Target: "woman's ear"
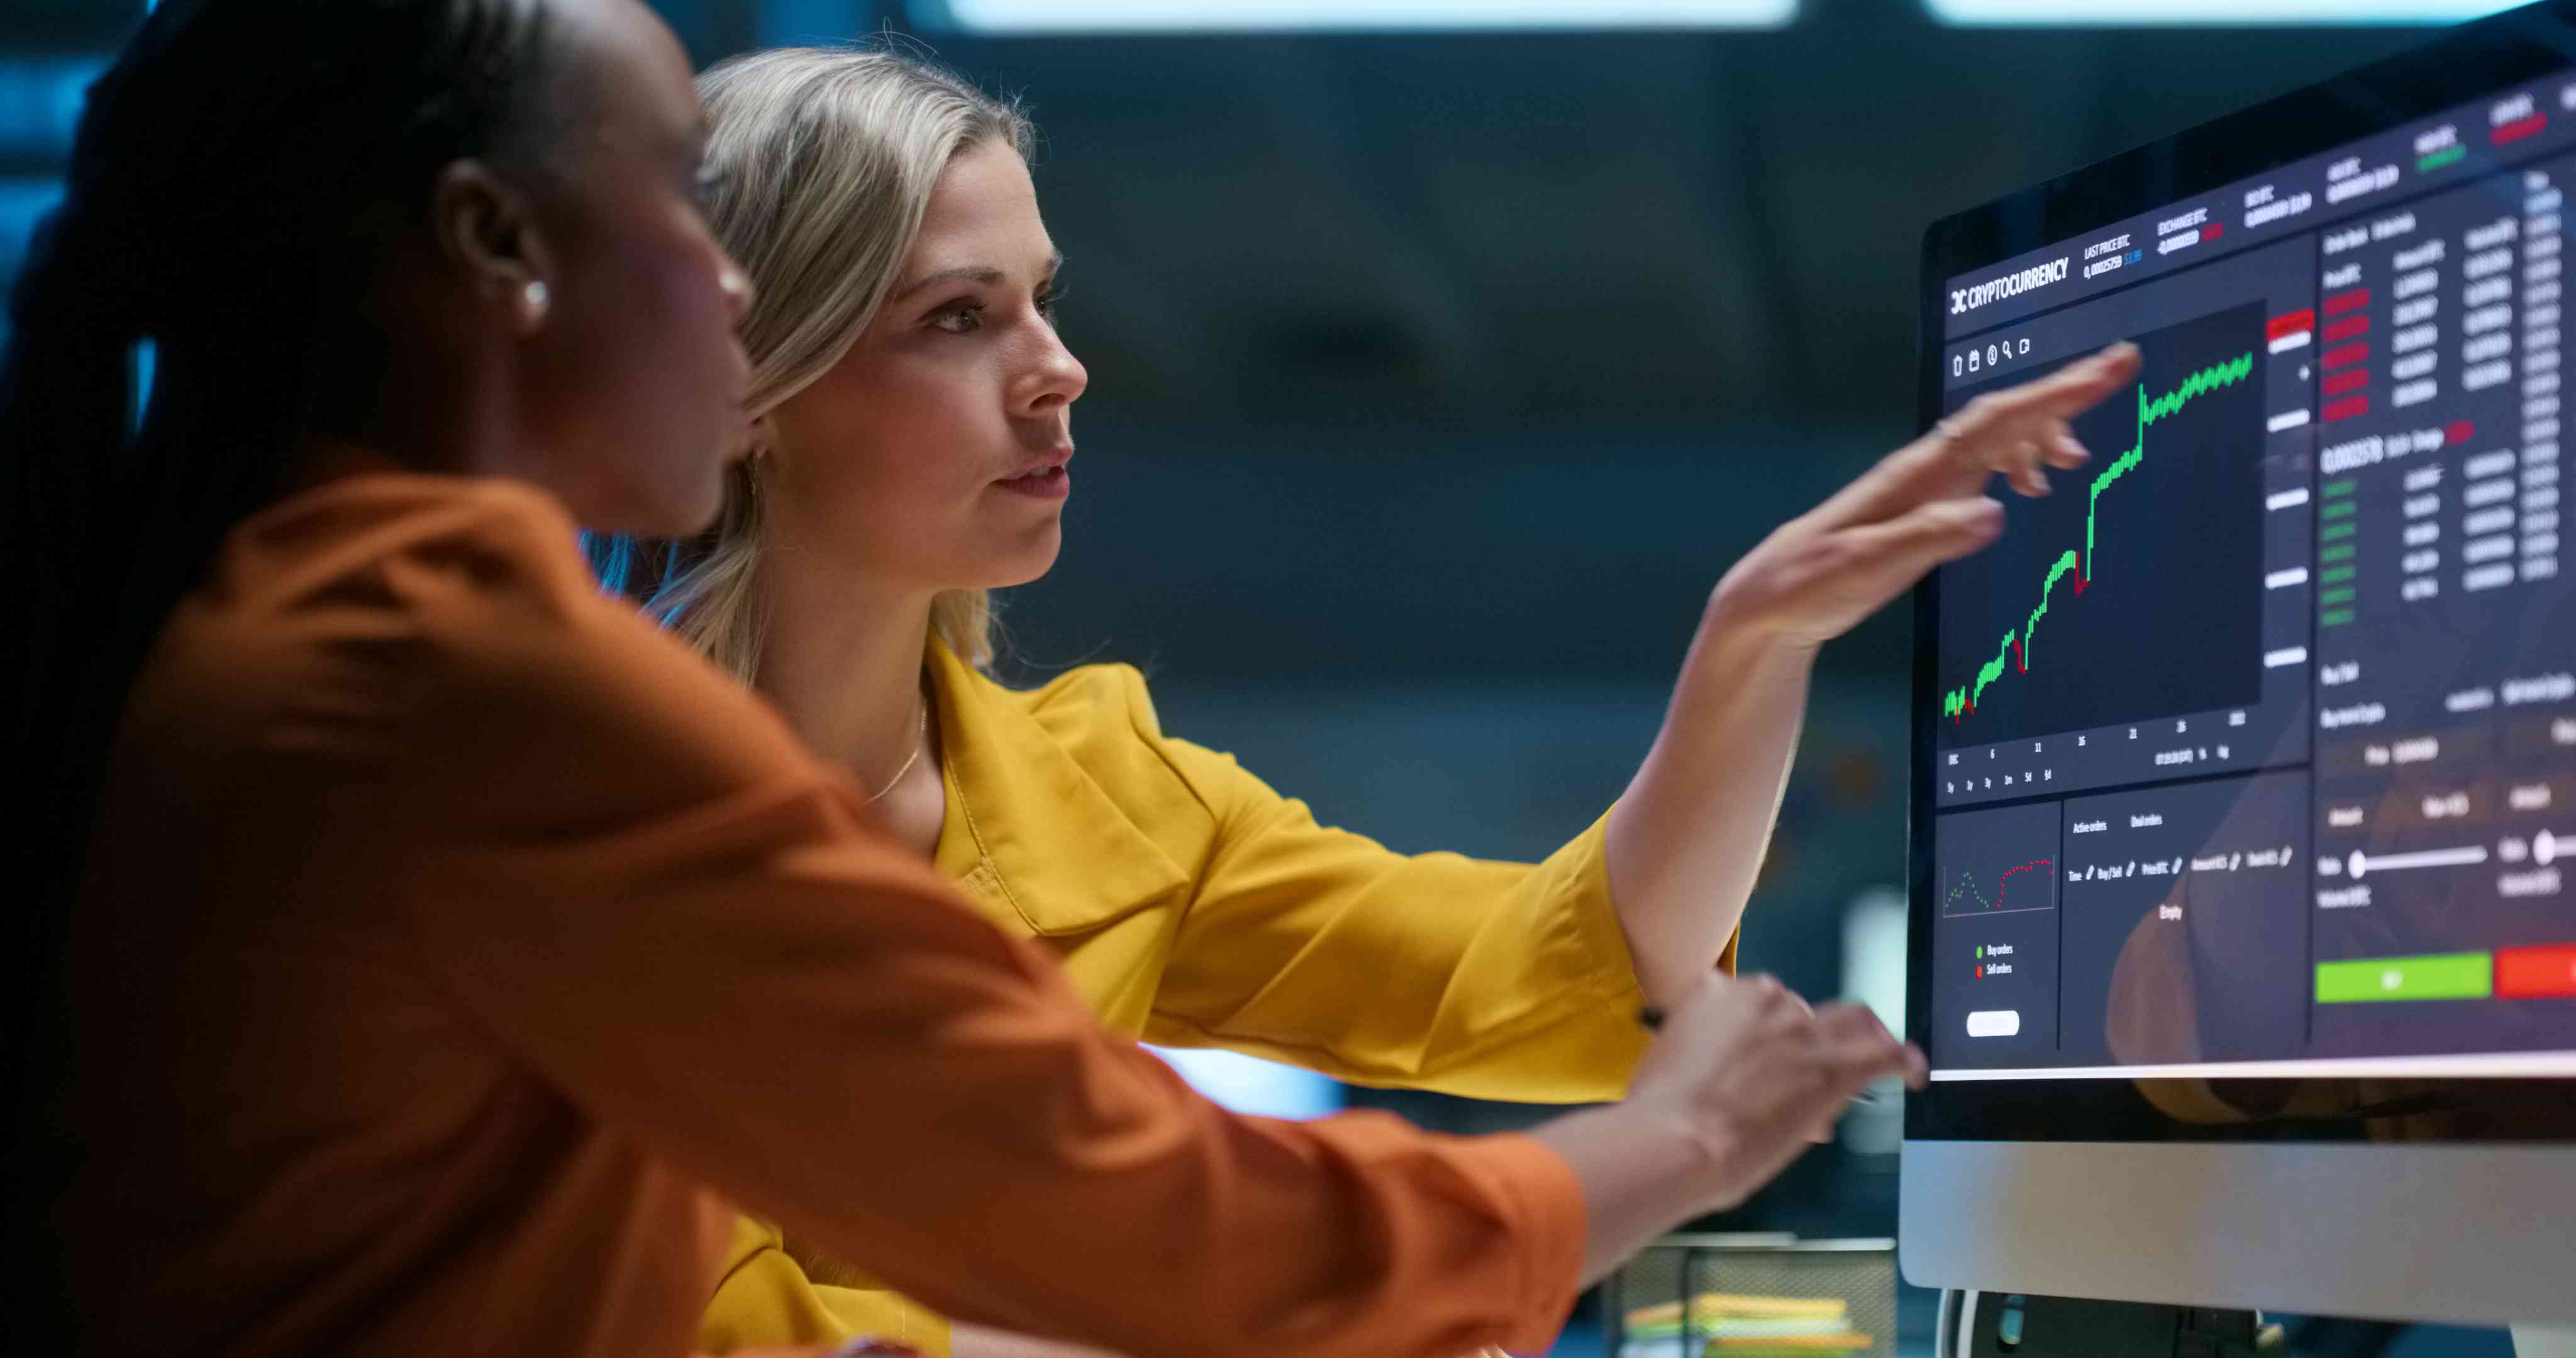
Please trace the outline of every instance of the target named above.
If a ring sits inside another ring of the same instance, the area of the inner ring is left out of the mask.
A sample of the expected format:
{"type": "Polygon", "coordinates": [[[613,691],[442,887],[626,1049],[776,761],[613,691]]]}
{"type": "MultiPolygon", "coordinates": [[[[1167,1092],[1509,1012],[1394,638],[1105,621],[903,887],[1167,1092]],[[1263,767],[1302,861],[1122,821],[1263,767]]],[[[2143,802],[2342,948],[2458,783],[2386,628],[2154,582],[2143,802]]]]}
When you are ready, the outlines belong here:
{"type": "Polygon", "coordinates": [[[440,173],[433,195],[432,226],[441,257],[463,272],[469,287],[514,334],[527,337],[543,329],[553,310],[555,269],[531,200],[480,161],[468,159],[452,163],[440,173]]]}
{"type": "Polygon", "coordinates": [[[743,461],[748,462],[766,456],[775,446],[776,429],[772,412],[763,412],[742,427],[740,447],[736,450],[743,461]]]}

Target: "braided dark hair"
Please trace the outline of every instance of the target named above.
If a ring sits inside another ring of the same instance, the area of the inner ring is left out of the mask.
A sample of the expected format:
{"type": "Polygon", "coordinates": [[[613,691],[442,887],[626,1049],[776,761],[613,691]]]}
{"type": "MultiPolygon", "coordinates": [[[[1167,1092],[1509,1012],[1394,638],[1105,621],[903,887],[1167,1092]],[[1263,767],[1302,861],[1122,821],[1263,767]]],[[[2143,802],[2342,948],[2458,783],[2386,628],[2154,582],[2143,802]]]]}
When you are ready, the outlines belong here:
{"type": "MultiPolygon", "coordinates": [[[[51,1015],[51,964],[85,847],[101,766],[127,691],[150,643],[231,527],[277,493],[289,447],[310,414],[329,332],[335,346],[356,333],[356,297],[394,234],[423,224],[442,167],[478,156],[517,172],[543,171],[551,50],[539,0],[163,0],[87,94],[60,207],[41,225],[10,299],[10,339],[0,372],[0,554],[26,614],[0,667],[0,715],[20,782],[31,790],[0,866],[11,1017],[6,1054],[22,1095],[36,1032],[51,1015]],[[136,349],[147,342],[156,359],[148,408],[135,420],[136,349]]],[[[14,1191],[13,1225],[39,1218],[14,1191]]],[[[346,354],[333,353],[330,375],[349,371],[346,354]]]]}

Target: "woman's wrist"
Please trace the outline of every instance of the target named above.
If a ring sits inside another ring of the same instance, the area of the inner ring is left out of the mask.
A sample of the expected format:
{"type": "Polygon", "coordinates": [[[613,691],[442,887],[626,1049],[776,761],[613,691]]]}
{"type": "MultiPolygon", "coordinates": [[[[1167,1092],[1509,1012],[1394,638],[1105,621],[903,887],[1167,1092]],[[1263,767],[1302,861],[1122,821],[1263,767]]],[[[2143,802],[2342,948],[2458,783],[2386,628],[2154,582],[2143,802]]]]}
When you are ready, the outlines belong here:
{"type": "Polygon", "coordinates": [[[1730,1202],[1723,1137],[1712,1137],[1682,1110],[1648,1098],[1632,1101],[1564,1116],[1542,1125],[1530,1134],[1563,1158],[1581,1189],[1585,1210],[1585,1281],[1595,1280],[1679,1223],[1730,1202]]]}
{"type": "Polygon", "coordinates": [[[1640,1145],[1659,1148],[1649,1153],[1670,1157],[1678,1167],[1674,1183],[1681,1188],[1694,1216],[1723,1209],[1746,1197],[1746,1186],[1736,1181],[1734,1148],[1736,1140],[1731,1128],[1681,1100],[1649,1096],[1621,1106],[1631,1111],[1640,1145]]]}
{"type": "Polygon", "coordinates": [[[1717,583],[1705,601],[1697,636],[1702,643],[1723,650],[1731,660],[1760,657],[1813,657],[1820,645],[1800,636],[1772,594],[1741,570],[1732,570],[1717,583]]]}
{"type": "Polygon", "coordinates": [[[1739,734],[1729,724],[1729,716],[1751,715],[1744,703],[1764,710],[1760,720],[1767,722],[1784,693],[1803,703],[1805,682],[1812,674],[1820,648],[1753,598],[1754,588],[1729,580],[1711,592],[1680,674],[1676,712],[1687,712],[1686,732],[1739,734]]]}

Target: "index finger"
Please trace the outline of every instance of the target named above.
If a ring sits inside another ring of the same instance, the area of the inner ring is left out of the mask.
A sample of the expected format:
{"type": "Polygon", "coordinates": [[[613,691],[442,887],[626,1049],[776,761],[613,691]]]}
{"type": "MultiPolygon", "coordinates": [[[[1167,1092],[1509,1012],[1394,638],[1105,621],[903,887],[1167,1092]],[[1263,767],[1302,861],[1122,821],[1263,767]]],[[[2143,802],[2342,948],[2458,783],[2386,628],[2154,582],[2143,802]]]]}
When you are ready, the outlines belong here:
{"type": "Polygon", "coordinates": [[[2116,387],[2134,378],[2143,359],[2137,345],[2125,340],[2114,343],[2085,360],[2072,363],[2047,376],[2004,393],[2007,402],[2021,401],[2033,410],[2063,418],[2078,414],[2092,407],[2116,387]]]}
{"type": "Polygon", "coordinates": [[[1957,497],[1978,488],[1992,471],[1990,450],[2014,442],[2036,421],[2065,419],[2089,409],[2135,375],[2141,359],[2137,346],[2124,341],[2037,380],[1982,397],[1880,463],[1814,511],[1816,522],[1828,528],[1882,520],[1931,500],[1957,497]]]}
{"type": "Polygon", "coordinates": [[[1945,441],[1953,454],[2001,440],[2014,440],[2026,435],[2028,425],[2037,419],[2066,419],[2092,408],[2115,388],[2134,377],[2142,359],[2137,346],[2123,340],[2036,380],[1980,396],[1935,426],[1930,441],[1945,441]]]}

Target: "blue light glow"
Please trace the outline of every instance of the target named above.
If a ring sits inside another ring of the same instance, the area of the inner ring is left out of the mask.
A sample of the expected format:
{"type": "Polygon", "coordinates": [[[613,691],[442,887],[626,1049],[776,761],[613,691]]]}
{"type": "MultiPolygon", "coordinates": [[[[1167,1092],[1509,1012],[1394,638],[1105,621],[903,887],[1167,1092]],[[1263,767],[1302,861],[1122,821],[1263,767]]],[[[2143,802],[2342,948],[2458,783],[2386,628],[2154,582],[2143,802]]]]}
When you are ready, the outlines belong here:
{"type": "Polygon", "coordinates": [[[1337,1111],[1344,1103],[1340,1086],[1330,1078],[1312,1072],[1222,1050],[1146,1048],[1176,1069],[1191,1086],[1214,1102],[1234,1112],[1247,1115],[1299,1119],[1319,1117],[1337,1111]]]}
{"type": "Polygon", "coordinates": [[[13,285],[35,228],[44,215],[62,198],[62,187],[59,181],[49,178],[0,179],[0,294],[13,285]]]}
{"type": "Polygon", "coordinates": [[[0,156],[38,160],[62,160],[68,156],[88,87],[104,68],[104,58],[95,56],[14,56],[0,59],[0,156]]]}

